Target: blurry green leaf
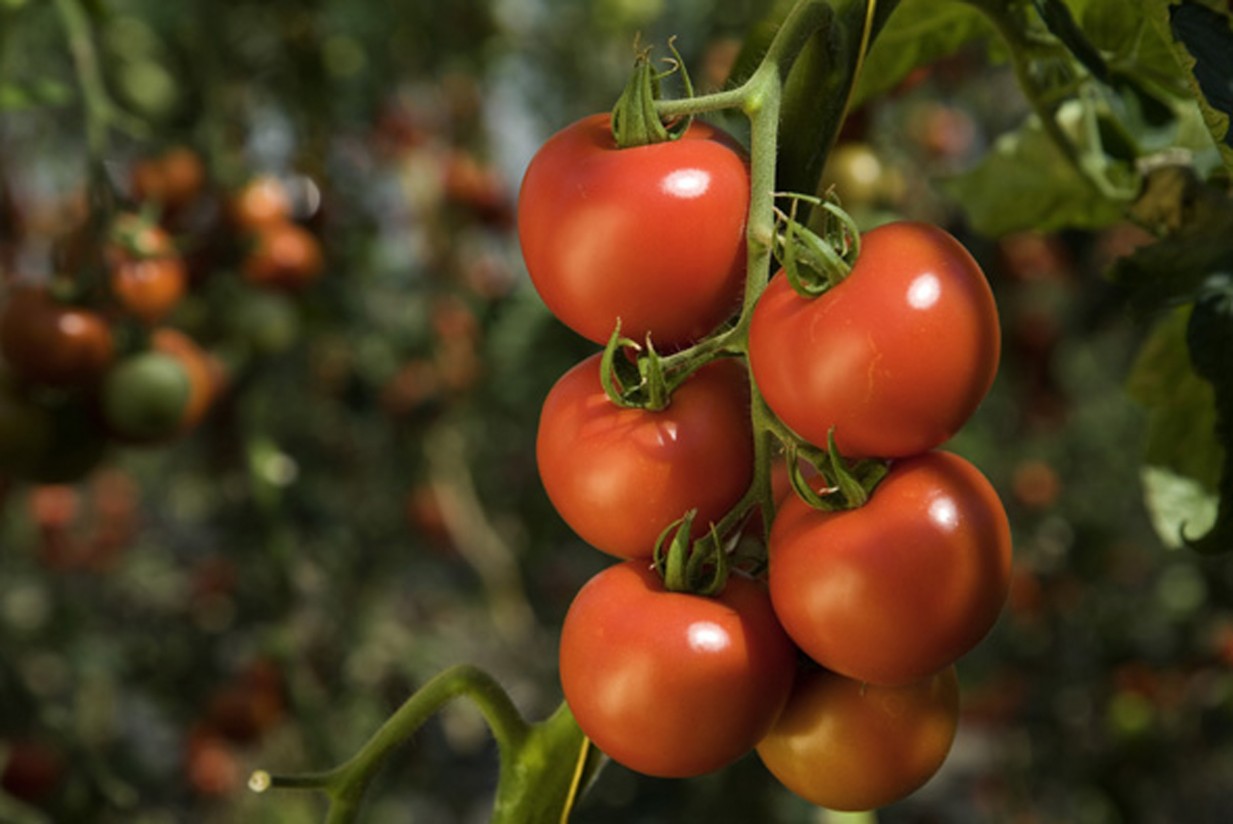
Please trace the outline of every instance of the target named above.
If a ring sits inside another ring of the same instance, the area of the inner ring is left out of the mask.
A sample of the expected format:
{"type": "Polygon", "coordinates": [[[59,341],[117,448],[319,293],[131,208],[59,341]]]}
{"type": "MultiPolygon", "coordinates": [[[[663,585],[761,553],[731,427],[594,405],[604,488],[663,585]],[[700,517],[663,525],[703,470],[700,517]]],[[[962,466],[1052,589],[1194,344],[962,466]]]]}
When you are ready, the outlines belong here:
{"type": "Polygon", "coordinates": [[[1108,80],[1108,67],[1099,51],[1094,47],[1076,21],[1067,5],[1061,0],[1032,0],[1034,5],[1050,32],[1066,46],[1078,61],[1095,77],[1103,81],[1108,80]]]}
{"type": "Polygon", "coordinates": [[[860,73],[851,104],[855,107],[894,88],[915,69],[952,54],[968,43],[989,35],[994,30],[982,14],[971,6],[958,0],[903,0],[896,11],[891,15],[869,52],[860,73]]]}
{"type": "MultiPolygon", "coordinates": [[[[1186,342],[1186,328],[1190,313],[1189,307],[1182,307],[1169,314],[1153,331],[1142,347],[1127,381],[1127,392],[1149,410],[1149,418],[1145,462],[1159,471],[1191,481],[1213,496],[1219,483],[1222,461],[1222,447],[1217,441],[1215,397],[1211,385],[1192,370],[1186,342]]],[[[1172,484],[1169,495],[1176,491],[1176,484],[1172,484]]]]}
{"type": "Polygon", "coordinates": [[[1233,74],[1233,32],[1228,11],[1222,13],[1196,3],[1185,3],[1169,8],[1168,24],[1177,41],[1175,54],[1179,64],[1189,70],[1189,78],[1212,136],[1220,147],[1226,166],[1233,170],[1233,134],[1230,130],[1230,117],[1233,112],[1233,85],[1229,82],[1233,74]]]}
{"type": "Polygon", "coordinates": [[[1052,231],[1067,228],[1093,229],[1108,226],[1121,216],[1125,204],[1109,199],[1097,191],[1067,160],[1045,133],[1036,118],[1031,118],[1019,130],[1002,135],[978,165],[966,173],[943,181],[944,189],[961,203],[972,226],[979,232],[992,236],[1027,230],[1052,231]]]}
{"type": "Polygon", "coordinates": [[[61,106],[73,100],[73,90],[68,86],[49,79],[43,79],[31,84],[4,83],[0,85],[0,111],[10,111],[35,108],[43,106],[61,106]]]}
{"type": "Polygon", "coordinates": [[[1117,261],[1110,272],[1111,277],[1126,289],[1132,309],[1142,318],[1149,318],[1167,306],[1190,302],[1205,280],[1214,272],[1233,269],[1233,200],[1198,182],[1186,168],[1164,167],[1152,173],[1142,195],[1132,208],[1137,221],[1170,230],[1163,239],[1117,261]]]}
{"type": "Polygon", "coordinates": [[[1165,468],[1148,465],[1140,471],[1146,507],[1154,529],[1164,544],[1172,549],[1183,546],[1182,534],[1198,534],[1211,528],[1217,517],[1217,495],[1194,480],[1165,468]]]}

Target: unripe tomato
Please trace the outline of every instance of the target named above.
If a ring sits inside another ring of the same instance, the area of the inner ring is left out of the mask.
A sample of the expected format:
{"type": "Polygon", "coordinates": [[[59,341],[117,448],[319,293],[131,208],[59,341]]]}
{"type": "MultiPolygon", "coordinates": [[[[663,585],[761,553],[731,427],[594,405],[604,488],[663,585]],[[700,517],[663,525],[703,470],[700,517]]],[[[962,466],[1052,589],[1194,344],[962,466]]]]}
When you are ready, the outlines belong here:
{"type": "Polygon", "coordinates": [[[780,622],[804,653],[826,668],[861,681],[886,685],[907,683],[943,669],[976,645],[993,626],[1007,597],[1011,570],[1011,537],[1007,516],[993,487],[975,467],[956,454],[933,452],[895,462],[864,506],[835,513],[814,509],[794,495],[783,504],[772,525],[768,551],[770,593],[780,622]]]}
{"type": "Polygon", "coordinates": [[[191,388],[190,378],[180,360],[164,352],[148,351],[130,356],[114,366],[104,380],[101,391],[102,413],[109,427],[121,438],[133,443],[151,443],[171,437],[180,430],[189,404],[191,388]]]}
{"type": "Polygon", "coordinates": [[[563,623],[560,648],[560,675],[565,698],[581,729],[602,751],[631,770],[665,778],[695,776],[721,768],[749,752],[770,729],[791,689],[796,667],[795,650],[776,621],[762,584],[734,573],[721,594],[714,598],[666,591],[657,573],[645,561],[627,561],[600,572],[578,591],[563,623]]]}
{"type": "Polygon", "coordinates": [[[295,290],[306,286],[320,275],[325,264],[320,244],[315,235],[299,225],[288,221],[272,223],[261,228],[255,235],[254,246],[243,262],[243,272],[250,282],[259,286],[278,289],[295,290]]]}
{"type": "Polygon", "coordinates": [[[948,755],[956,733],[959,710],[958,679],[953,666],[939,673],[900,687],[870,685],[823,670],[799,674],[790,699],[769,734],[756,746],[760,759],[784,786],[813,804],[839,811],[866,811],[888,805],[911,794],[936,773],[948,755]]]}
{"type": "Polygon", "coordinates": [[[181,423],[181,430],[192,429],[201,422],[221,390],[225,380],[221,364],[202,348],[189,336],[173,328],[160,328],[153,332],[150,339],[151,349],[169,355],[179,362],[189,380],[189,396],[184,408],[181,423]]]}
{"type": "Polygon", "coordinates": [[[100,314],[88,309],[59,303],[40,286],[20,286],[10,292],[0,312],[0,350],[11,369],[19,376],[35,383],[67,387],[90,384],[101,375],[113,358],[114,344],[110,326],[100,314]]]}
{"type": "Polygon", "coordinates": [[[592,356],[567,372],[547,394],[540,418],[536,449],[540,477],[555,508],[580,537],[602,551],[624,558],[650,558],[660,532],[694,508],[698,512],[693,524],[695,538],[700,536],[738,501],[753,480],[753,454],[746,374],[737,362],[721,361],[704,366],[674,391],[669,406],[661,411],[619,408],[607,398],[600,381],[600,355],[592,356]]]}
{"type": "Polygon", "coordinates": [[[863,234],[861,252],[847,279],[813,300],[796,294],[783,275],[773,278],[754,309],[749,334],[749,362],[755,380],[772,412],[805,440],[824,446],[832,427],[839,452],[850,457],[903,457],[931,450],[950,438],[968,420],[993,383],[1000,354],[1000,326],[992,292],[977,263],[962,245],[944,230],[923,223],[899,222],[881,226],[863,234]]]}
{"type": "Polygon", "coordinates": [[[573,330],[597,343],[608,340],[619,317],[623,335],[640,342],[649,334],[660,349],[680,347],[707,334],[737,310],[743,284],[749,180],[745,158],[737,143],[718,129],[696,120],[679,140],[618,150],[606,115],[593,115],[564,128],[541,147],[526,171],[519,198],[518,229],[523,254],[532,282],[552,313],[573,330]]]}

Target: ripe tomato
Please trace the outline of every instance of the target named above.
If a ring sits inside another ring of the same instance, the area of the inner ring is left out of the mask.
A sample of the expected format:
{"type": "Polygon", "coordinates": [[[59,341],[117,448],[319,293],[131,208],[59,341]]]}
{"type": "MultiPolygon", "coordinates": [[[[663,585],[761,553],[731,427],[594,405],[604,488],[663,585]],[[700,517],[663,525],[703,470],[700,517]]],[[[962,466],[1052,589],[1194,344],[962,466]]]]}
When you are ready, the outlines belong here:
{"type": "Polygon", "coordinates": [[[134,163],[131,175],[133,195],[138,201],[153,200],[169,210],[181,208],[193,200],[201,191],[205,182],[206,172],[202,159],[193,149],[183,146],[173,146],[157,156],[144,158],[134,163]]]}
{"type": "Polygon", "coordinates": [[[664,777],[689,777],[719,769],[750,751],[767,732],[786,701],[795,675],[796,652],[774,617],[763,585],[738,574],[731,575],[722,594],[715,598],[666,591],[657,573],[644,561],[627,561],[600,572],[579,590],[564,619],[560,648],[560,676],[565,698],[581,729],[602,751],[626,767],[645,774],[664,777]]]}
{"type": "Polygon", "coordinates": [[[242,230],[255,231],[274,224],[284,223],[290,220],[293,210],[292,198],[287,188],[278,178],[271,176],[260,176],[252,179],[235,194],[231,204],[231,214],[233,222],[242,230]]]}
{"type": "Polygon", "coordinates": [[[101,375],[114,356],[114,344],[111,328],[102,316],[91,310],[60,303],[39,286],[20,286],[10,292],[0,312],[0,348],[8,364],[17,375],[32,382],[58,386],[80,386],[91,382],[101,375]]]}
{"type": "Polygon", "coordinates": [[[996,372],[1000,349],[1000,328],[992,292],[975,260],[954,238],[939,228],[921,223],[899,221],[864,233],[861,252],[847,280],[815,300],[796,295],[783,275],[774,277],[755,308],[750,327],[749,360],[755,381],[774,414],[806,440],[824,446],[832,426],[839,452],[851,457],[902,457],[927,451],[946,441],[965,423],[989,389],[996,372]]]}
{"type": "Polygon", "coordinates": [[[650,558],[656,539],[665,528],[695,507],[694,535],[700,536],[738,501],[753,480],[753,454],[747,383],[742,368],[733,361],[719,361],[703,367],[675,391],[668,407],[660,411],[620,408],[609,401],[600,383],[600,355],[593,355],[563,375],[549,393],[542,409],[536,444],[539,473],[547,493],[558,512],[580,537],[600,550],[622,558],[650,558]]]}
{"type": "Polygon", "coordinates": [[[190,377],[179,359],[163,352],[145,351],[128,357],[114,366],[105,377],[101,390],[102,413],[107,424],[118,437],[135,444],[156,442],[170,437],[180,431],[190,399],[190,377]]]}
{"type": "Polygon", "coordinates": [[[181,259],[168,257],[139,260],[126,260],[111,269],[110,283],[113,294],[126,312],[146,324],[153,325],[163,320],[177,306],[184,294],[187,284],[187,271],[181,259]]]}
{"type": "Polygon", "coordinates": [[[552,313],[577,333],[602,344],[609,338],[619,317],[624,335],[640,342],[649,334],[662,349],[679,347],[707,334],[738,308],[745,263],[744,231],[748,209],[749,176],[745,158],[737,143],[717,128],[696,121],[680,140],[618,150],[610,131],[608,115],[592,115],[560,131],[542,146],[528,167],[520,190],[518,226],[523,255],[534,285],[552,313]]]}
{"type": "Polygon", "coordinates": [[[150,339],[151,349],[168,355],[178,360],[189,380],[189,396],[183,412],[181,430],[193,429],[203,419],[225,383],[222,365],[201,347],[189,336],[173,328],[160,328],[153,332],[150,339]]]}
{"type": "Polygon", "coordinates": [[[959,706],[958,680],[954,667],[901,687],[872,686],[823,670],[800,674],[786,707],[768,735],[756,747],[762,762],[786,788],[816,805],[839,811],[871,810],[902,799],[923,785],[940,767],[949,752],[957,729],[959,706]]]}
{"type": "Polygon", "coordinates": [[[855,679],[876,684],[902,684],[941,670],[967,652],[986,635],[998,616],[1009,589],[1012,541],[1006,514],[992,486],[973,465],[953,453],[933,452],[895,462],[865,506],[837,513],[814,510],[795,495],[784,503],[772,526],[768,550],[770,593],[781,623],[803,651],[822,666],[855,679]]]}
{"type": "Polygon", "coordinates": [[[249,282],[262,287],[291,290],[302,288],[319,276],[323,269],[324,261],[320,243],[315,235],[299,225],[289,221],[281,221],[264,226],[255,234],[255,245],[243,262],[243,271],[249,282]]]}

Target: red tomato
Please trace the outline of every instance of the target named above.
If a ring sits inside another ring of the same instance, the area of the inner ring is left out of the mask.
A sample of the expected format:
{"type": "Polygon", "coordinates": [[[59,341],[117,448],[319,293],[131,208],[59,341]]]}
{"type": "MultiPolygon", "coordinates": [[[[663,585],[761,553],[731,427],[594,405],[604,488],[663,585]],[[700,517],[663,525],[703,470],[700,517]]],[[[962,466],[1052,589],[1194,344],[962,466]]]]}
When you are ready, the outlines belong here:
{"type": "Polygon", "coordinates": [[[59,303],[43,289],[36,287],[19,287],[10,292],[0,312],[0,349],[12,370],[21,377],[33,382],[58,386],[79,386],[92,382],[100,376],[113,358],[114,344],[110,326],[102,316],[91,310],[59,303]]]}
{"type": "Polygon", "coordinates": [[[768,735],[756,746],[760,759],[784,786],[816,805],[839,811],[873,810],[908,796],[937,772],[949,752],[957,729],[959,706],[958,680],[953,666],[937,674],[900,687],[871,686],[824,670],[799,675],[788,704],[768,735]]]}
{"type": "Polygon", "coordinates": [[[236,193],[231,204],[231,215],[234,223],[240,228],[247,231],[256,231],[274,224],[284,223],[290,220],[293,210],[292,198],[286,187],[278,178],[271,176],[259,176],[251,180],[236,193]]]}
{"type": "Polygon", "coordinates": [[[953,453],[932,452],[894,463],[867,503],[857,509],[835,512],[816,511],[795,496],[785,501],[772,526],[768,552],[770,591],[780,622],[804,652],[821,665],[852,678],[876,684],[903,684],[943,669],[977,644],[992,627],[1006,598],[1010,581],[1011,539],[1007,516],[992,486],[973,465],[953,453]]]}
{"type": "Polygon", "coordinates": [[[205,182],[206,172],[202,158],[193,149],[183,146],[175,146],[156,156],[144,158],[134,164],[131,175],[133,195],[139,201],[152,200],[171,210],[180,208],[192,201],[201,191],[205,182]]]}
{"type": "Polygon", "coordinates": [[[316,236],[300,225],[289,221],[269,223],[257,231],[253,248],[243,262],[243,271],[249,282],[262,287],[289,290],[293,291],[305,287],[320,275],[325,264],[320,243],[316,236]]]}
{"type": "Polygon", "coordinates": [[[833,426],[838,450],[849,457],[902,457],[927,451],[946,441],[965,423],[989,389],[996,372],[1000,350],[1000,326],[992,293],[976,261],[954,238],[941,229],[923,223],[901,222],[882,226],[863,234],[861,252],[848,279],[819,298],[805,299],[794,292],[784,276],[774,277],[755,308],[750,327],[749,361],[757,385],[775,414],[807,441],[824,446],[833,426]]]}
{"type": "Polygon", "coordinates": [[[745,263],[744,231],[748,208],[749,175],[744,155],[734,140],[716,128],[696,121],[680,140],[618,150],[610,131],[609,115],[594,115],[577,122],[548,139],[530,163],[520,190],[518,226],[523,255],[534,285],[552,313],[577,333],[602,344],[609,338],[619,317],[624,335],[640,342],[650,333],[661,349],[679,347],[707,334],[738,309],[745,263]]]}
{"type": "Polygon", "coordinates": [[[602,551],[624,558],[650,558],[659,533],[695,507],[694,536],[700,536],[738,501],[753,480],[753,454],[747,383],[740,365],[726,360],[703,367],[674,392],[669,407],[657,412],[619,407],[609,401],[600,383],[600,355],[594,355],[568,371],[549,392],[542,410],[537,438],[537,461],[543,485],[555,508],[580,537],[602,551]]]}
{"type": "Polygon", "coordinates": [[[768,731],[787,699],[795,674],[796,651],[776,621],[763,585],[737,574],[731,575],[722,594],[715,598],[666,591],[657,573],[644,561],[627,561],[600,572],[578,592],[564,620],[560,648],[560,675],[565,698],[581,729],[602,751],[626,767],[645,774],[664,777],[690,777],[719,769],[749,752],[768,731]]]}

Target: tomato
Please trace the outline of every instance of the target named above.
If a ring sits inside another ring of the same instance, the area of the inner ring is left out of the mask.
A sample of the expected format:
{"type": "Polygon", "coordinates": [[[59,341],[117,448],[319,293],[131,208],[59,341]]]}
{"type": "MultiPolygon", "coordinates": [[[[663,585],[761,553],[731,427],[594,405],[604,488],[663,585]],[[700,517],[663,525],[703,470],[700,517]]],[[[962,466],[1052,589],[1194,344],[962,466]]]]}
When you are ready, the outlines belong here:
{"type": "Polygon", "coordinates": [[[734,361],[719,361],[703,367],[674,391],[669,406],[661,411],[620,408],[609,401],[600,383],[600,356],[596,354],[567,371],[550,391],[541,411],[536,448],[539,473],[547,494],[558,512],[580,537],[600,550],[622,558],[649,558],[661,531],[695,508],[694,537],[701,535],[739,500],[753,480],[753,453],[747,384],[743,369],[734,361]]]}
{"type": "Polygon", "coordinates": [[[319,276],[325,266],[320,243],[316,236],[300,225],[287,221],[268,224],[256,233],[254,246],[243,262],[243,272],[250,282],[262,287],[291,290],[302,288],[319,276]]]}
{"type": "Polygon", "coordinates": [[[156,156],[141,159],[134,164],[131,175],[131,182],[134,199],[155,201],[168,210],[181,208],[193,200],[202,190],[206,174],[204,165],[199,154],[189,147],[175,146],[156,156]]]}
{"type": "Polygon", "coordinates": [[[953,666],[913,683],[896,687],[869,685],[823,670],[800,674],[786,707],[767,736],[756,747],[763,764],[785,787],[816,805],[839,811],[871,810],[900,800],[919,788],[938,771],[949,752],[957,729],[959,706],[958,679],[953,666]]]}
{"type": "Polygon", "coordinates": [[[188,275],[183,261],[176,257],[124,261],[111,269],[110,283],[113,295],[127,313],[149,325],[159,323],[178,305],[186,290],[188,275]]]}
{"type": "Polygon", "coordinates": [[[773,522],[768,549],[770,593],[781,623],[802,650],[822,666],[852,678],[876,684],[903,684],[945,668],[978,643],[993,625],[1008,594],[1011,567],[1011,538],[1007,516],[993,488],[981,473],[962,457],[944,452],[933,452],[896,462],[863,507],[839,512],[816,511],[794,495],[784,503],[773,522]]]}
{"type": "Polygon", "coordinates": [[[0,350],[14,373],[32,382],[58,386],[81,386],[98,378],[113,358],[114,344],[110,326],[102,316],[92,310],[59,303],[41,287],[21,286],[10,292],[0,312],[0,350]]]}
{"type": "Polygon", "coordinates": [[[560,131],[542,146],[528,166],[519,195],[518,231],[524,258],[535,288],[554,315],[579,334],[601,344],[609,338],[619,317],[624,335],[640,342],[650,333],[660,348],[679,347],[707,334],[737,310],[743,283],[749,179],[746,161],[737,143],[717,128],[695,121],[680,140],[618,150],[610,131],[608,115],[592,115],[560,131]]]}
{"type": "Polygon", "coordinates": [[[271,176],[260,176],[252,179],[235,194],[231,204],[231,214],[233,222],[242,230],[255,231],[271,225],[284,223],[290,220],[293,212],[293,201],[287,188],[278,178],[271,176]]]}
{"type": "Polygon", "coordinates": [[[147,351],[127,357],[111,369],[104,380],[101,391],[103,419],[117,436],[132,443],[151,443],[169,438],[181,429],[190,400],[191,384],[189,375],[179,359],[163,352],[147,351]]]}
{"type": "Polygon", "coordinates": [[[206,414],[225,383],[222,365],[201,347],[189,336],[173,328],[160,328],[151,333],[150,344],[152,349],[175,358],[180,364],[189,380],[189,395],[181,418],[181,430],[188,430],[199,424],[206,414]]]}
{"type": "Polygon", "coordinates": [[[666,591],[657,573],[645,561],[627,561],[603,570],[582,587],[569,608],[561,631],[560,676],[565,698],[581,729],[603,752],[626,767],[648,775],[667,777],[695,776],[721,768],[750,751],[768,731],[786,701],[795,675],[796,651],[775,619],[763,585],[738,574],[731,575],[723,592],[715,598],[666,591]]]}
{"type": "Polygon", "coordinates": [[[902,457],[927,451],[945,442],[967,421],[987,392],[995,376],[1000,352],[1000,327],[992,292],[975,260],[952,236],[935,226],[899,221],[864,233],[861,252],[848,278],[815,300],[798,296],[782,275],[773,278],[754,310],[749,334],[749,362],[756,382],[772,412],[807,441],[823,446],[832,427],[839,452],[851,457],[902,457]]]}

